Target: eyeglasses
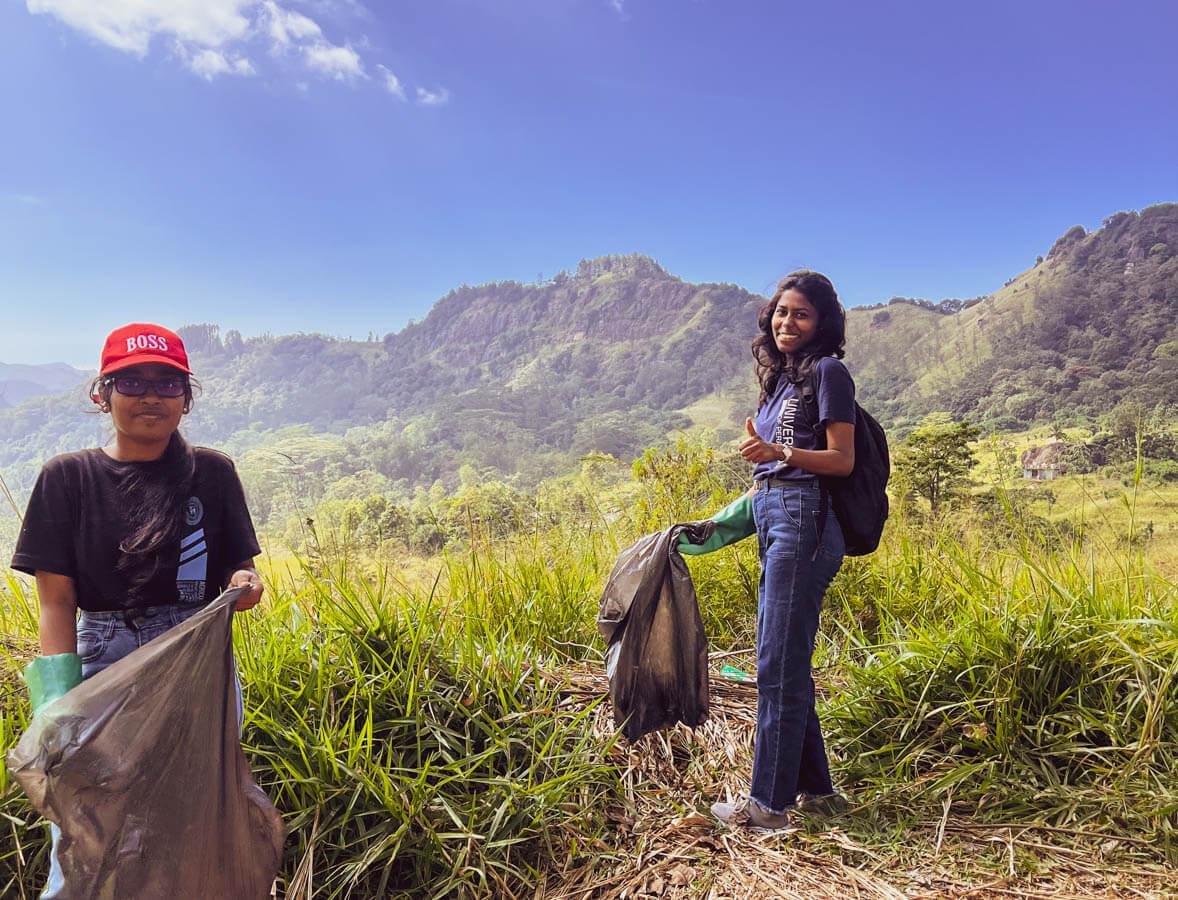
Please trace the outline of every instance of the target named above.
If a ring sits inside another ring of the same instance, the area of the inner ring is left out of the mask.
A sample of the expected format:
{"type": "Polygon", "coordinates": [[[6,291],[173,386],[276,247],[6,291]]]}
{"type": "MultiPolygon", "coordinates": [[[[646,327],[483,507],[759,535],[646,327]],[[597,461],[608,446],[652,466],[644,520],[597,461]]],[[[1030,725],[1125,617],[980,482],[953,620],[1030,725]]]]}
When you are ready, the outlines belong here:
{"type": "Polygon", "coordinates": [[[107,379],[107,384],[113,385],[115,391],[124,396],[133,397],[140,397],[152,391],[160,398],[176,398],[184,396],[187,390],[188,382],[186,378],[179,376],[173,376],[157,379],[150,379],[134,376],[113,376],[107,379]]]}

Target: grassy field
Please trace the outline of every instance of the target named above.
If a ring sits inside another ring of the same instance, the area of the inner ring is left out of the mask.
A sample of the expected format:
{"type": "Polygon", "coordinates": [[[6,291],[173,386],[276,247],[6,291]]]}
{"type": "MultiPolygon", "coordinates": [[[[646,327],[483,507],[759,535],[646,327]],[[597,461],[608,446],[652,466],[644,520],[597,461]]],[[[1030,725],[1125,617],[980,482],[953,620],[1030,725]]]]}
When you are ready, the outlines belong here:
{"type": "MultiPolygon", "coordinates": [[[[681,728],[628,745],[612,729],[594,620],[601,588],[619,549],[644,532],[703,514],[727,500],[728,474],[711,458],[669,465],[532,533],[492,542],[472,533],[467,547],[430,560],[322,558],[309,562],[276,553],[264,606],[237,619],[236,644],[246,690],[245,744],[257,779],[285,816],[290,831],[279,897],[483,896],[1123,896],[1172,896],[1178,874],[1178,592],[1172,568],[1172,499],[1165,493],[1078,480],[1055,482],[1053,501],[1012,488],[997,524],[965,510],[932,522],[917,510],[896,514],[878,554],[846,563],[828,596],[815,664],[836,780],[852,800],[850,811],[832,820],[804,820],[797,834],[763,837],[717,831],[705,815],[709,801],[740,791],[748,774],[756,688],[719,677],[722,664],[750,668],[758,563],[751,543],[690,561],[717,669],[712,719],[695,733],[681,728]],[[1084,523],[1079,531],[1043,526],[1068,516],[1084,523]]],[[[25,583],[10,579],[0,611],[0,745],[11,746],[28,721],[18,669],[34,653],[35,601],[25,583]]],[[[0,776],[0,896],[35,896],[47,861],[44,829],[5,773],[0,776]]]]}
{"type": "MultiPolygon", "coordinates": [[[[1002,471],[999,458],[1004,448],[1006,456],[1017,456],[1027,449],[1044,445],[1052,439],[1053,429],[1043,428],[979,441],[974,450],[979,463],[974,474],[980,483],[973,490],[984,490],[996,485],[1016,496],[1020,505],[1027,511],[1057,523],[1070,523],[1081,528],[1091,553],[1114,561],[1134,550],[1144,550],[1151,566],[1170,580],[1178,580],[1178,483],[1162,483],[1146,479],[1134,480],[1131,473],[1115,476],[1099,473],[1066,476],[1053,481],[1037,482],[1009,477],[1009,470],[1002,471]]],[[[1083,442],[1091,437],[1091,432],[1080,428],[1064,429],[1065,439],[1083,442]]]]}

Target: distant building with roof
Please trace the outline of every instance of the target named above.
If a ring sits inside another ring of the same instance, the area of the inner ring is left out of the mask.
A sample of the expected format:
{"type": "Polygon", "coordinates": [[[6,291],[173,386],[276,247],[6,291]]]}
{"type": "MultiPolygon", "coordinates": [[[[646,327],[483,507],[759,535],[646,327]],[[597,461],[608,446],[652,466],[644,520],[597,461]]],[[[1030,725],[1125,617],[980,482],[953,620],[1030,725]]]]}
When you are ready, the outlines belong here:
{"type": "Polygon", "coordinates": [[[1069,446],[1068,441],[1054,440],[1044,446],[1029,449],[1023,453],[1020,459],[1024,479],[1035,480],[1052,480],[1066,473],[1065,452],[1069,446]]]}

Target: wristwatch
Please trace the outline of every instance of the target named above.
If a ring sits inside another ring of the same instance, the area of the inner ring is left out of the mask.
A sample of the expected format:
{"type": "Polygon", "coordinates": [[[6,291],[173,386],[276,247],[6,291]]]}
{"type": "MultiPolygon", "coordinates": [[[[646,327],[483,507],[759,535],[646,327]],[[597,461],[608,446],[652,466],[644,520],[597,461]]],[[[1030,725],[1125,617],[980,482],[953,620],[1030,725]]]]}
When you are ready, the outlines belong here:
{"type": "Polygon", "coordinates": [[[782,457],[782,462],[788,464],[793,452],[793,447],[790,445],[778,445],[781,447],[782,457]]]}

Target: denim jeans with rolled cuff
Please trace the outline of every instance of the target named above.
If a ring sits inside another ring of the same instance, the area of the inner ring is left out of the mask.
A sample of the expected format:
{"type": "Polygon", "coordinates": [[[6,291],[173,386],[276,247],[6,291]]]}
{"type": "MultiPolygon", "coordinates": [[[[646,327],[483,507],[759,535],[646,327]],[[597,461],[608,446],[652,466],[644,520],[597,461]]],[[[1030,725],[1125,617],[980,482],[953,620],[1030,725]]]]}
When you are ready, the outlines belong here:
{"type": "MultiPolygon", "coordinates": [[[[87,679],[109,667],[135,650],[188,619],[204,608],[203,604],[192,606],[155,606],[124,613],[92,612],[82,611],[77,624],[77,652],[81,658],[83,679],[87,679]]],[[[49,876],[45,887],[40,896],[41,900],[55,900],[60,897],[64,886],[64,879],[57,857],[57,848],[61,835],[58,825],[50,823],[51,844],[49,876]]],[[[240,681],[235,670],[234,675],[236,691],[237,718],[240,733],[244,713],[240,681]]]]}
{"type": "Polygon", "coordinates": [[[767,487],[759,486],[752,499],[761,566],[757,621],[757,665],[758,711],[750,798],[769,812],[782,813],[796,806],[797,794],[825,795],[833,792],[828,760],[816,709],[811,664],[824,594],[842,564],[846,549],[840,526],[816,479],[767,487]]]}

